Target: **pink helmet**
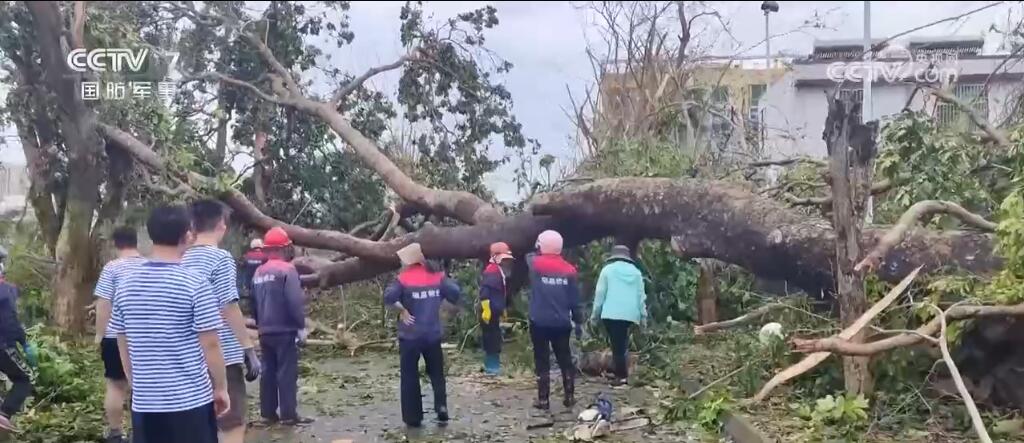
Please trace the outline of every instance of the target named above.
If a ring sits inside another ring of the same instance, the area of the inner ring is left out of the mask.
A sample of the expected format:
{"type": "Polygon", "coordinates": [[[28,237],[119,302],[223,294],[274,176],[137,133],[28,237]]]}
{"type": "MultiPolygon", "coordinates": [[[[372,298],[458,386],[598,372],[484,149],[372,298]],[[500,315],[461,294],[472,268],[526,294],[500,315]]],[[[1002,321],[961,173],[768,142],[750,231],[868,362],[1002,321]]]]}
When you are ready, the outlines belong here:
{"type": "Polygon", "coordinates": [[[537,246],[542,254],[560,254],[563,247],[563,238],[559,233],[553,230],[546,230],[539,235],[537,241],[537,246]]]}

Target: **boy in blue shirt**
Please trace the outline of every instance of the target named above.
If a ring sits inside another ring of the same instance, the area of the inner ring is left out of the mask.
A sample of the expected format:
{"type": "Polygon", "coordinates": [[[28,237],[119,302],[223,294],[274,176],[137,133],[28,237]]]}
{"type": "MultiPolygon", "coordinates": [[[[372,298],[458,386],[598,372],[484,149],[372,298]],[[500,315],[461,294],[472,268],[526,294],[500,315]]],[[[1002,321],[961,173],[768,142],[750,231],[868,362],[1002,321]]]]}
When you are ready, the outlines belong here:
{"type": "Polygon", "coordinates": [[[234,407],[217,421],[224,443],[244,443],[247,406],[246,381],[255,381],[260,375],[260,363],[245,325],[245,321],[240,309],[236,275],[237,271],[235,261],[229,252],[218,247],[227,231],[227,210],[220,202],[212,200],[201,200],[192,204],[190,209],[195,232],[195,240],[185,253],[181,263],[208,279],[218,303],[225,323],[218,332],[225,362],[229,396],[234,407]]]}
{"type": "Polygon", "coordinates": [[[193,236],[191,219],[187,210],[179,206],[163,206],[152,210],[146,227],[153,244],[151,257],[118,282],[109,329],[117,335],[120,354],[131,389],[132,402],[133,443],[214,443],[218,441],[216,417],[225,413],[231,408],[227,387],[224,361],[218,335],[222,322],[219,306],[207,279],[184,266],[181,259],[193,236]]]}
{"type": "Polygon", "coordinates": [[[112,307],[112,300],[116,292],[119,279],[144,260],[137,248],[137,235],[135,229],[130,227],[120,227],[114,230],[112,237],[118,257],[104,265],[93,293],[96,297],[96,343],[100,345],[101,356],[104,366],[104,374],[106,389],[104,404],[105,416],[108,428],[105,443],[120,443],[124,441],[122,428],[125,402],[128,394],[128,387],[115,334],[108,328],[112,307]]]}
{"type": "Polygon", "coordinates": [[[423,356],[434,394],[434,405],[438,420],[443,425],[449,421],[444,370],[443,351],[441,347],[442,327],[439,313],[444,300],[457,307],[461,292],[457,284],[442,272],[429,266],[418,243],[414,243],[396,252],[404,268],[384,292],[384,305],[400,312],[398,327],[400,362],[401,405],[403,422],[413,428],[421,426],[423,414],[419,375],[419,359],[423,356]]]}

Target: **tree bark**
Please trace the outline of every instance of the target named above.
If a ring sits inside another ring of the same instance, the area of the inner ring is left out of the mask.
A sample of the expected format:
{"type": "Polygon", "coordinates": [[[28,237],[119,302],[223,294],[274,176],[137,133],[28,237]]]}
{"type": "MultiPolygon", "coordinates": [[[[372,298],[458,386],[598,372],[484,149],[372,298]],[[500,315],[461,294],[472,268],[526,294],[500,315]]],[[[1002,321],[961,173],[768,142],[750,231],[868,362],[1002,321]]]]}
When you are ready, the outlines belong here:
{"type": "Polygon", "coordinates": [[[717,315],[718,295],[713,266],[703,260],[699,260],[699,274],[697,288],[697,310],[698,324],[702,325],[717,322],[717,315]]]}
{"type": "MultiPolygon", "coordinates": [[[[739,266],[767,279],[785,280],[813,295],[835,291],[833,271],[835,233],[824,220],[802,214],[732,183],[693,179],[621,178],[601,180],[538,197],[531,208],[533,213],[508,217],[497,224],[448,228],[428,226],[418,232],[376,244],[375,257],[392,257],[386,262],[356,258],[320,267],[312,266],[308,270],[318,272],[318,283],[331,286],[371,277],[397,268],[394,251],[414,241],[421,243],[428,258],[479,258],[491,242],[506,241],[518,255],[532,248],[539,233],[546,229],[556,229],[564,234],[567,247],[610,236],[627,234],[652,239],[674,239],[685,258],[711,258],[739,266]]],[[[879,271],[879,277],[886,281],[897,282],[920,264],[928,271],[951,267],[986,274],[998,269],[1003,261],[993,253],[992,237],[976,232],[915,230],[890,255],[887,266],[879,271]]],[[[871,245],[887,231],[883,228],[865,230],[860,245],[871,245]]],[[[335,250],[319,240],[306,246],[335,250]]]]}
{"type": "Polygon", "coordinates": [[[31,122],[16,117],[14,121],[25,157],[30,183],[28,194],[29,201],[32,206],[36,221],[46,246],[46,250],[50,257],[55,257],[57,240],[60,229],[60,221],[57,217],[53,202],[52,195],[47,188],[48,181],[46,177],[41,145],[37,136],[37,132],[31,122]]]}
{"type": "Polygon", "coordinates": [[[25,2],[34,20],[46,83],[50,91],[57,97],[58,107],[57,117],[64,142],[68,150],[68,188],[64,219],[56,247],[58,266],[54,282],[53,320],[57,327],[66,332],[84,332],[86,324],[85,308],[91,300],[92,283],[96,274],[95,246],[92,241],[91,232],[93,216],[97,208],[102,171],[98,167],[102,155],[101,140],[96,132],[96,116],[81,100],[80,76],[72,72],[66,64],[61,37],[66,35],[63,18],[57,2],[25,2]]]}
{"type": "MultiPolygon", "coordinates": [[[[861,256],[860,242],[865,203],[870,192],[872,155],[851,157],[851,151],[866,152],[866,146],[851,146],[852,137],[862,144],[870,143],[873,152],[874,133],[862,134],[870,128],[860,124],[860,114],[849,100],[839,100],[829,97],[829,108],[823,136],[830,155],[830,166],[832,197],[832,222],[836,234],[835,249],[836,287],[840,309],[840,319],[844,327],[848,327],[863,314],[867,307],[863,277],[853,269],[861,256]]],[[[849,395],[869,395],[873,390],[873,378],[870,371],[869,358],[845,356],[843,360],[845,388],[849,395]]],[[[866,333],[862,330],[849,339],[854,342],[863,342],[866,333]]]]}

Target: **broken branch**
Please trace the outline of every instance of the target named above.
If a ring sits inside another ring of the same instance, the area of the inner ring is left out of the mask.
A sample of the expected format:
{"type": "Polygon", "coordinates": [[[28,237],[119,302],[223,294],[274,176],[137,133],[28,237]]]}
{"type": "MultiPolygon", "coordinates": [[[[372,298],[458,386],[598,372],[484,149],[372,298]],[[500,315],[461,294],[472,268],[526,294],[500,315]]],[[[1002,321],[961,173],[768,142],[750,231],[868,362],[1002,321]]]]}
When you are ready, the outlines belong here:
{"type": "MultiPolygon", "coordinates": [[[[916,344],[927,340],[933,336],[941,330],[941,319],[936,318],[912,332],[903,333],[876,341],[864,343],[854,343],[839,337],[832,337],[820,339],[793,341],[795,349],[799,352],[829,352],[846,355],[870,356],[891,350],[916,344]]],[[[949,309],[944,317],[947,322],[981,317],[1024,316],[1024,303],[1014,305],[985,306],[979,305],[957,305],[949,309]]]]}
{"type": "Polygon", "coordinates": [[[694,334],[701,335],[719,330],[732,328],[751,323],[761,317],[775,310],[787,307],[785,303],[772,303],[760,307],[748,313],[730,320],[723,321],[694,326],[694,334]]]}
{"type": "Polygon", "coordinates": [[[945,214],[953,216],[966,225],[987,232],[994,232],[997,227],[996,223],[991,222],[976,214],[970,212],[955,203],[935,200],[925,200],[917,203],[912,206],[901,216],[899,220],[878,242],[874,249],[870,252],[853,269],[859,273],[863,268],[869,271],[876,270],[891,249],[903,241],[909,230],[920,221],[925,218],[937,214],[945,214]]]}
{"type": "Polygon", "coordinates": [[[946,313],[936,306],[931,304],[932,308],[938,312],[937,317],[940,322],[940,331],[938,342],[943,359],[952,377],[958,391],[966,407],[971,418],[974,429],[982,443],[991,443],[992,440],[987,431],[974,401],[970,393],[966,387],[963,379],[950,353],[946,334],[947,330],[946,313]]]}
{"type": "MultiPolygon", "coordinates": [[[[890,305],[904,292],[922,268],[918,267],[909,274],[884,297],[865,312],[846,328],[837,335],[846,341],[857,335],[875,317],[890,305]]],[[[789,380],[798,376],[812,369],[825,360],[831,354],[828,352],[815,352],[802,360],[798,363],[787,368],[777,374],[763,386],[761,390],[750,400],[757,403],[767,397],[775,388],[789,380]]],[[[795,347],[798,339],[793,340],[795,347]]]]}
{"type": "MultiPolygon", "coordinates": [[[[784,193],[783,198],[790,206],[817,206],[830,205],[832,202],[832,196],[827,196],[800,198],[788,193],[784,193]]],[[[870,191],[870,195],[878,195],[887,192],[893,188],[895,184],[894,180],[884,179],[872,184],[870,191]]]]}

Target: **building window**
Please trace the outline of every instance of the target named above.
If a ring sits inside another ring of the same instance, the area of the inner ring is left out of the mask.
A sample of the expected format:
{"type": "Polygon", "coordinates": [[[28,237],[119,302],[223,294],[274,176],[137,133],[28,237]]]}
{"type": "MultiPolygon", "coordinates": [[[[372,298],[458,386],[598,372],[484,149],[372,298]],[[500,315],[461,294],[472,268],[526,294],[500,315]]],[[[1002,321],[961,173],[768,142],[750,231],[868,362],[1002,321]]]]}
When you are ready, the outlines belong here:
{"type": "Polygon", "coordinates": [[[841,89],[839,92],[839,100],[845,100],[849,99],[853,104],[858,105],[863,105],[863,89],[841,89]]]}
{"type": "MultiPolygon", "coordinates": [[[[956,84],[953,90],[953,94],[959,101],[975,110],[983,119],[987,119],[988,115],[988,100],[984,90],[984,84],[956,84]]],[[[936,116],[940,127],[957,130],[966,130],[972,128],[973,124],[967,114],[959,109],[956,104],[939,101],[936,110],[936,116]]]]}

